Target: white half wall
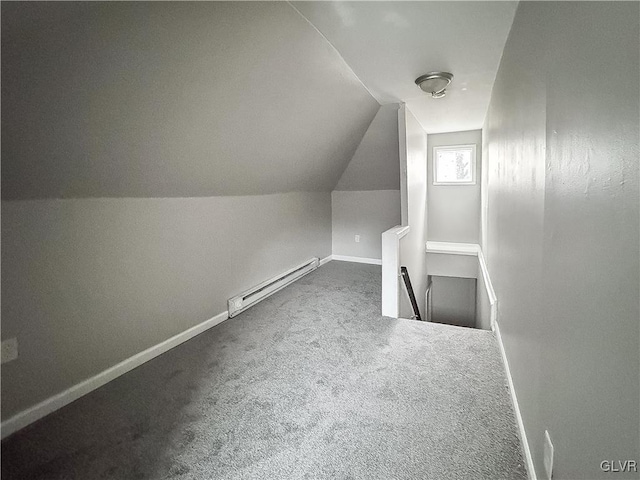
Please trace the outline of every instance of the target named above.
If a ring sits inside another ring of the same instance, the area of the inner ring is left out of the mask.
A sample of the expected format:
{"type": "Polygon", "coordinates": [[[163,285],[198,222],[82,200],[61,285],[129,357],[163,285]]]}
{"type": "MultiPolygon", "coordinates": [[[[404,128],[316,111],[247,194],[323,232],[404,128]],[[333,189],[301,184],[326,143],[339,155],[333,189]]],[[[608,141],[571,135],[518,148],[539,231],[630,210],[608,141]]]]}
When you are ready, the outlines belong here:
{"type": "Polygon", "coordinates": [[[381,236],[383,232],[400,223],[400,190],[379,190],[377,191],[335,191],[331,193],[332,205],[332,255],[381,259],[382,257],[381,236]],[[359,235],[359,243],[355,239],[355,235],[359,235]]]}

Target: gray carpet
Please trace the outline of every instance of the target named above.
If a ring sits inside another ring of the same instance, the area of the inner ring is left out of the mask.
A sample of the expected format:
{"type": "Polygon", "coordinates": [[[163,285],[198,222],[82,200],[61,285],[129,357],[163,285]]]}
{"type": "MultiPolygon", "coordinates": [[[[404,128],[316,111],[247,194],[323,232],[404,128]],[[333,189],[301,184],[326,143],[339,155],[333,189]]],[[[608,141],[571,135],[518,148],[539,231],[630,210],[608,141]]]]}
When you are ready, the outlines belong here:
{"type": "Polygon", "coordinates": [[[526,479],[513,412],[495,339],[490,332],[407,320],[394,320],[380,317],[381,267],[333,261],[233,319],[227,321],[138,368],[2,442],[2,479],[11,479],[325,479],[526,479]]]}

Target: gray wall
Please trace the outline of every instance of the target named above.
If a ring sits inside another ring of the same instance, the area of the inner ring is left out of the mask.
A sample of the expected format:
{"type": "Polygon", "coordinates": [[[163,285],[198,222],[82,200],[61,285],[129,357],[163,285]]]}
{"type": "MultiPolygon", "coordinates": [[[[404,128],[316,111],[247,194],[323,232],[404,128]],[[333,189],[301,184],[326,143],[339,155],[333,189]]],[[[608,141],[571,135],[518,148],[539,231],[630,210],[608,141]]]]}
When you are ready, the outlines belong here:
{"type": "Polygon", "coordinates": [[[380,107],[364,135],[359,145],[337,184],[334,190],[345,191],[386,190],[400,190],[400,166],[398,146],[398,104],[388,104],[380,107]]]}
{"type": "Polygon", "coordinates": [[[381,259],[381,234],[388,229],[400,224],[400,190],[381,190],[379,191],[332,191],[332,254],[339,255],[381,259]],[[355,235],[360,235],[360,243],[355,243],[355,235]]]}
{"type": "Polygon", "coordinates": [[[431,305],[431,321],[439,323],[468,327],[472,328],[476,326],[476,279],[472,278],[466,278],[442,276],[432,276],[431,305]]]}
{"type": "Polygon", "coordinates": [[[331,202],[329,193],[291,193],[260,196],[165,199],[91,199],[2,201],[2,338],[18,337],[20,354],[18,359],[2,366],[2,418],[7,419],[15,413],[66,389],[145,349],[163,341],[226,310],[226,299],[313,256],[323,258],[331,253],[331,202]]]}
{"type": "Polygon", "coordinates": [[[482,153],[482,131],[478,130],[428,135],[428,141],[429,145],[427,163],[428,186],[427,190],[428,220],[428,240],[433,241],[459,242],[466,243],[480,243],[480,205],[482,153]],[[465,144],[476,144],[476,185],[453,186],[449,185],[433,185],[433,147],[440,146],[462,145],[465,144]]]}
{"type": "MultiPolygon", "coordinates": [[[[486,245],[489,269],[499,302],[499,323],[538,477],[543,479],[543,434],[548,429],[555,447],[554,479],[611,478],[599,468],[601,460],[639,460],[640,337],[639,180],[639,33],[640,5],[636,2],[520,2],[494,88],[484,132],[486,143],[487,220],[486,245]],[[615,86],[602,80],[615,71],[615,86]]],[[[617,473],[616,478],[637,478],[637,474],[617,473]]]]}
{"type": "Polygon", "coordinates": [[[353,157],[340,178],[332,195],[332,218],[333,254],[340,255],[381,259],[381,233],[401,223],[400,190],[400,167],[398,137],[398,103],[381,106],[362,139],[353,157]],[[355,234],[361,235],[360,243],[355,242],[355,234]]]}
{"type": "Polygon", "coordinates": [[[476,256],[435,253],[429,253],[426,255],[427,267],[427,274],[430,275],[467,278],[477,278],[478,274],[478,260],[476,256]]]}
{"type": "Polygon", "coordinates": [[[329,43],[287,3],[271,2],[155,3],[2,3],[2,339],[18,336],[20,357],[2,367],[2,415],[4,419],[225,310],[227,298],[310,257],[331,254],[331,193],[380,107],[329,43]]]}
{"type": "Polygon", "coordinates": [[[333,47],[286,2],[20,2],[2,4],[2,194],[4,199],[110,197],[184,197],[278,193],[293,191],[332,191],[379,107],[333,47]]]}
{"type": "MultiPolygon", "coordinates": [[[[406,183],[406,199],[402,206],[406,205],[406,216],[410,231],[400,242],[400,258],[401,264],[407,267],[421,315],[425,316],[425,296],[427,285],[426,252],[425,248],[427,237],[427,170],[426,166],[427,152],[427,136],[418,121],[404,105],[399,111],[401,154],[401,171],[406,183]]],[[[407,302],[401,303],[401,316],[408,317],[407,302]]],[[[402,294],[400,298],[405,299],[406,295],[402,294]]]]}

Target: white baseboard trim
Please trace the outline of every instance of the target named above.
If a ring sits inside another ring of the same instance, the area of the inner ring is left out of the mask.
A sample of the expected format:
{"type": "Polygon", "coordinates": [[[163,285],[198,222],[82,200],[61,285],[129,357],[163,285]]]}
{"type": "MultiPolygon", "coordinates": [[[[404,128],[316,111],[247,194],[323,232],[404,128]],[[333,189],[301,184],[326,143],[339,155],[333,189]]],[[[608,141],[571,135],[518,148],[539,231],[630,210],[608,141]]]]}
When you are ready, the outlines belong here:
{"type": "Polygon", "coordinates": [[[537,477],[523,421],[518,402],[510,370],[501,335],[498,323],[496,321],[493,326],[501,354],[507,378],[512,403],[518,426],[522,447],[524,454],[527,467],[528,478],[531,480],[537,480],[537,477]]]}
{"type": "Polygon", "coordinates": [[[228,312],[225,311],[213,317],[131,357],[101,372],[96,375],[73,386],[68,389],[16,414],[0,424],[0,437],[3,439],[15,432],[76,400],[122,375],[186,341],[224,321],[228,318],[228,312]]]}
{"type": "Polygon", "coordinates": [[[382,265],[382,260],[380,259],[360,257],[337,255],[332,255],[332,260],[359,263],[378,265],[382,265]]]}
{"type": "Polygon", "coordinates": [[[332,255],[330,255],[320,260],[319,265],[320,266],[321,266],[331,261],[332,259],[332,255]]]}

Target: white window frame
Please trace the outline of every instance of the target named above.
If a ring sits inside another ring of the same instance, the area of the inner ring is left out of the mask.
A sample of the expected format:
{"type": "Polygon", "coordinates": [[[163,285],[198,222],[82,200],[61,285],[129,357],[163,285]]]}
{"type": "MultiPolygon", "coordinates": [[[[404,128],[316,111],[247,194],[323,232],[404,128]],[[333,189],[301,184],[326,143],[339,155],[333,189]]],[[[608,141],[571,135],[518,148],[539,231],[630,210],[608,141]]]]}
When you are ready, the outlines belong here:
{"type": "Polygon", "coordinates": [[[476,185],[476,144],[466,144],[462,145],[433,146],[433,156],[432,160],[433,172],[433,185],[442,186],[469,186],[476,185]],[[437,165],[438,151],[453,151],[463,149],[468,149],[471,148],[471,168],[472,180],[463,182],[437,182],[437,165]]]}

